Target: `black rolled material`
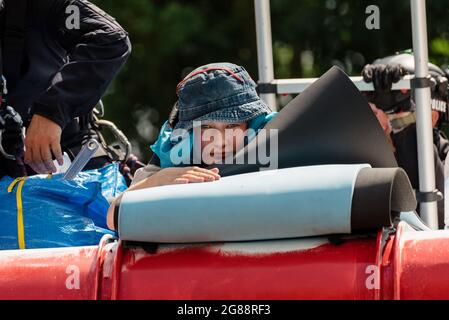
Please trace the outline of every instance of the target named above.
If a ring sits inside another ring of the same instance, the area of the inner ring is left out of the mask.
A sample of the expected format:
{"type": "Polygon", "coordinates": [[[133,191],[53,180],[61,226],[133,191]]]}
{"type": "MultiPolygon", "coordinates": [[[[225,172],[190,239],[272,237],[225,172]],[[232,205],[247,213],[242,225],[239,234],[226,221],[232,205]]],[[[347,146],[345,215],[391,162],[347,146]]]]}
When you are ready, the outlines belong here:
{"type": "Polygon", "coordinates": [[[120,195],[119,197],[115,204],[114,211],[114,220],[113,218],[114,228],[116,230],[118,230],[119,226],[119,218],[120,206],[122,197],[120,195]]]}
{"type": "Polygon", "coordinates": [[[390,227],[401,211],[412,211],[416,209],[417,204],[414,192],[407,175],[403,169],[399,168],[365,168],[360,171],[357,177],[354,189],[351,212],[351,227],[352,231],[365,231],[374,230],[383,227],[390,227]]]}
{"type": "MultiPolygon", "coordinates": [[[[384,133],[366,99],[343,71],[334,66],[330,70],[282,109],[276,118],[271,121],[264,129],[278,129],[278,168],[285,168],[299,166],[333,164],[353,164],[368,163],[373,167],[398,167],[391,147],[388,143],[384,133]]],[[[265,166],[259,162],[248,165],[248,153],[270,144],[269,134],[266,139],[254,139],[234,157],[234,164],[213,165],[219,168],[221,176],[226,176],[256,171],[265,166]]]]}

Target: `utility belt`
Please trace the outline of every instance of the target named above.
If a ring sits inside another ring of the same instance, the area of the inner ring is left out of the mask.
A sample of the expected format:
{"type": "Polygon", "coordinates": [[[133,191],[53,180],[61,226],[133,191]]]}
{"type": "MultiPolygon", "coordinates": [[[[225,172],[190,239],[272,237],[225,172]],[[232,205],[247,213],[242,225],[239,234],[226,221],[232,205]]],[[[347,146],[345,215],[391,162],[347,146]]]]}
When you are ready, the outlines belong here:
{"type": "Polygon", "coordinates": [[[104,114],[102,102],[99,102],[100,109],[96,108],[89,114],[78,118],[65,128],[61,141],[62,148],[69,156],[73,160],[87,141],[91,139],[95,139],[101,144],[91,161],[92,166],[88,164],[86,169],[98,167],[93,163],[100,162],[98,166],[102,167],[103,162],[107,163],[118,162],[126,162],[130,155],[131,149],[131,145],[129,141],[122,131],[118,129],[114,123],[100,118],[104,114]],[[104,130],[108,130],[119,144],[109,145],[103,135],[104,130]]]}
{"type": "MultiPolygon", "coordinates": [[[[410,100],[411,106],[404,110],[409,110],[404,112],[394,113],[387,113],[393,133],[397,133],[408,127],[410,125],[416,123],[416,111],[414,101],[410,100]]],[[[438,98],[431,98],[431,110],[439,112],[440,116],[440,122],[449,123],[449,115],[447,111],[447,106],[448,102],[446,100],[442,100],[438,98]]]]}
{"type": "Polygon", "coordinates": [[[145,166],[137,157],[131,154],[131,145],[129,141],[122,131],[118,129],[116,125],[112,122],[101,118],[104,114],[104,110],[103,103],[100,101],[93,111],[87,115],[79,118],[71,124],[73,132],[68,127],[63,134],[64,136],[61,142],[62,148],[69,156],[73,160],[80,151],[82,147],[88,140],[93,139],[97,140],[100,145],[93,157],[84,168],[85,170],[101,168],[111,163],[116,162],[120,162],[120,171],[125,178],[127,185],[131,184],[133,176],[137,169],[145,166]],[[108,143],[102,134],[105,130],[109,131],[118,143],[114,144],[108,143]]]}

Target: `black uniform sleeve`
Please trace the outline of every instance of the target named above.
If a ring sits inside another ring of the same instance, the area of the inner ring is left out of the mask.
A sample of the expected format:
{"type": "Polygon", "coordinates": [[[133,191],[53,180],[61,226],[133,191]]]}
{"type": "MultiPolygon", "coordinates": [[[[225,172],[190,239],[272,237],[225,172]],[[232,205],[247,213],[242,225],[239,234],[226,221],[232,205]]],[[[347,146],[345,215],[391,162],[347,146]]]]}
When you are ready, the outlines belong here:
{"type": "Polygon", "coordinates": [[[434,142],[437,149],[440,160],[444,163],[447,157],[447,155],[449,151],[449,141],[445,134],[441,131],[438,129],[434,128],[434,142]]]}
{"type": "Polygon", "coordinates": [[[46,13],[47,17],[49,32],[55,39],[57,43],[67,51],[67,61],[53,77],[46,92],[33,104],[33,113],[43,116],[55,122],[63,128],[68,123],[77,117],[89,113],[101,98],[109,85],[127,59],[131,52],[131,46],[128,35],[116,21],[102,10],[85,0],[54,0],[52,5],[46,13]],[[75,6],[79,9],[80,17],[79,28],[73,28],[72,20],[68,19],[73,11],[67,6],[75,6]],[[69,21],[69,28],[66,26],[69,21]]]}

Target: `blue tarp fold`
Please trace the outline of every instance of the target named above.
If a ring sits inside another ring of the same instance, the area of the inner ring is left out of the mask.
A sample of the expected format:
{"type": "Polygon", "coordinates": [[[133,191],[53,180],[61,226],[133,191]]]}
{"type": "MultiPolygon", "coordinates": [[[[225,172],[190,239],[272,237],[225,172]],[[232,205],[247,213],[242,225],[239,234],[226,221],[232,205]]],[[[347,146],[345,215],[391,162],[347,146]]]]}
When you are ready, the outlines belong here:
{"type": "Polygon", "coordinates": [[[39,175],[26,178],[20,191],[20,181],[7,191],[15,180],[7,176],[0,180],[0,249],[19,249],[19,233],[23,230],[24,245],[26,249],[93,245],[97,244],[104,234],[115,234],[106,227],[106,214],[109,206],[108,199],[116,196],[126,189],[126,183],[118,168],[118,164],[113,164],[104,168],[82,172],[72,181],[62,181],[62,174],[55,175],[49,179],[46,175],[39,175]],[[21,228],[19,208],[19,202],[22,206],[23,228],[21,228]],[[19,194],[21,195],[21,201],[19,201],[19,194]]]}

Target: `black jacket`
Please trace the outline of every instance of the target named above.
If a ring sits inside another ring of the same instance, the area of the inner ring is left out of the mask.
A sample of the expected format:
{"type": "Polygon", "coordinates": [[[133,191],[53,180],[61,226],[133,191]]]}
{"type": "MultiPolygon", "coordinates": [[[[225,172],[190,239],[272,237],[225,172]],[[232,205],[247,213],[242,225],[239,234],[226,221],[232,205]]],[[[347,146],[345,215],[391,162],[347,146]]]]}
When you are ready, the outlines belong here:
{"type": "MultiPolygon", "coordinates": [[[[8,83],[9,91],[9,104],[15,108],[21,115],[26,125],[34,114],[43,116],[55,122],[63,128],[62,139],[63,146],[79,132],[79,123],[75,118],[89,114],[105,92],[107,88],[131,52],[131,45],[127,34],[119,24],[111,17],[94,5],[84,0],[28,0],[26,18],[25,40],[23,58],[19,80],[8,83]],[[80,29],[67,29],[66,22],[71,13],[66,13],[66,8],[71,5],[79,7],[80,17],[80,29]]],[[[14,0],[5,0],[5,11],[11,4],[14,0]]],[[[5,12],[0,17],[1,26],[4,26],[5,12]]],[[[3,46],[3,52],[9,49],[3,46]]],[[[8,75],[5,69],[5,75],[8,80],[8,75]]],[[[3,61],[4,65],[9,62],[3,61]]]]}

